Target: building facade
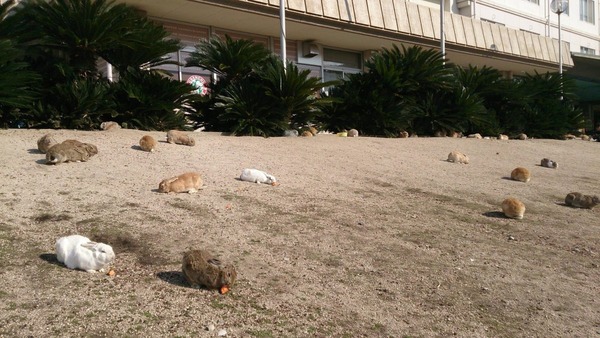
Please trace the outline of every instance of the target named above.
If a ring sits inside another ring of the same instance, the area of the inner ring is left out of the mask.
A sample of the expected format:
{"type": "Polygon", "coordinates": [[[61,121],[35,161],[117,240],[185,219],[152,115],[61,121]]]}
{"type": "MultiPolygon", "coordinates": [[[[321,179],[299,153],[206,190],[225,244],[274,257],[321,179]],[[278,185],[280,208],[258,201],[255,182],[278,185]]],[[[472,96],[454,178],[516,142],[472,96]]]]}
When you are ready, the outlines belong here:
{"type": "MultiPolygon", "coordinates": [[[[568,8],[561,16],[562,44],[558,40],[558,16],[550,10],[550,0],[444,0],[444,14],[440,16],[440,0],[285,0],[285,21],[280,16],[279,0],[116,0],[138,8],[143,14],[161,24],[186,46],[172,58],[183,62],[200,41],[214,35],[250,39],[263,44],[276,53],[281,54],[281,41],[282,23],[285,28],[286,57],[303,69],[309,69],[313,75],[328,80],[343,77],[347,74],[363,71],[364,60],[373,52],[394,45],[418,45],[427,48],[441,48],[442,30],[444,34],[446,56],[451,62],[461,66],[473,65],[494,67],[509,77],[526,73],[558,71],[560,55],[565,73],[578,73],[588,76],[579,80],[589,90],[585,99],[587,116],[599,115],[594,120],[600,121],[599,94],[600,70],[595,80],[589,61],[593,66],[600,49],[600,32],[596,0],[571,0],[568,8]],[[575,63],[582,54],[586,55],[583,70],[575,63]]],[[[192,75],[199,74],[210,80],[211,75],[200,69],[180,67],[169,69],[183,82],[192,75]]]]}

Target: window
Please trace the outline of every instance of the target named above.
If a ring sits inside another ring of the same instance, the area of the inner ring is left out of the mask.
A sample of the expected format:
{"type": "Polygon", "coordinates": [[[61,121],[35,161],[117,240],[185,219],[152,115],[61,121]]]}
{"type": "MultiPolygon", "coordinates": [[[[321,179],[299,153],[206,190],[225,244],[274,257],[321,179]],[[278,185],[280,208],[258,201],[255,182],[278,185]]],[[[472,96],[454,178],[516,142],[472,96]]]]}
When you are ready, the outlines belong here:
{"type": "Polygon", "coordinates": [[[324,48],[323,51],[323,65],[328,66],[349,68],[360,69],[361,67],[361,54],[359,53],[332,49],[328,48],[324,48]]]}
{"type": "MultiPolygon", "coordinates": [[[[362,63],[362,54],[358,52],[345,51],[327,48],[323,48],[323,74],[322,79],[325,81],[330,81],[334,80],[347,79],[349,74],[358,73],[361,71],[362,63]]],[[[330,90],[326,87],[325,91],[326,93],[330,90]]]]}
{"type": "Polygon", "coordinates": [[[595,23],[595,17],[594,13],[595,11],[594,0],[580,0],[580,20],[583,21],[590,23],[595,23]]]}
{"type": "Polygon", "coordinates": [[[580,48],[580,52],[584,54],[594,55],[596,54],[594,49],[589,48],[581,46],[580,48]]]}

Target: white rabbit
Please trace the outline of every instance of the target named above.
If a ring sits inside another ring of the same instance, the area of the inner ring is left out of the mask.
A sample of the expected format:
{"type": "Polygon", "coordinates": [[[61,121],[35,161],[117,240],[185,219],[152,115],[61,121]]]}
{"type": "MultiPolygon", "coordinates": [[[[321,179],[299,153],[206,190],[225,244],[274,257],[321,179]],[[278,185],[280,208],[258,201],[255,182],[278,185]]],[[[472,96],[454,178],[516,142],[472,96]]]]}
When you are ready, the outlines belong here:
{"type": "Polygon", "coordinates": [[[274,186],[278,185],[277,180],[275,177],[265,172],[261,171],[257,169],[247,169],[249,168],[243,170],[240,176],[240,181],[245,181],[257,183],[269,184],[274,186]]]}
{"type": "Polygon", "coordinates": [[[56,252],[58,261],[65,264],[70,269],[79,269],[89,272],[104,271],[104,268],[108,267],[115,257],[114,251],[111,246],[103,243],[92,242],[89,238],[79,235],[73,235],[59,238],[56,242],[56,252]]]}

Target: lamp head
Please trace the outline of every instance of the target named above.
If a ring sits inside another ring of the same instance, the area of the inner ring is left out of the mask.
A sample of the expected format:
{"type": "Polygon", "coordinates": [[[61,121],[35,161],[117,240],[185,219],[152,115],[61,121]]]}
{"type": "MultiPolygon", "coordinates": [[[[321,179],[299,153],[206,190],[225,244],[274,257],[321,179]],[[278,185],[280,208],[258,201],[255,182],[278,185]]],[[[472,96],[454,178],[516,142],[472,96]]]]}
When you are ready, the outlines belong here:
{"type": "Polygon", "coordinates": [[[559,15],[564,12],[568,9],[569,1],[570,0],[552,0],[550,4],[550,9],[555,13],[559,15]]]}

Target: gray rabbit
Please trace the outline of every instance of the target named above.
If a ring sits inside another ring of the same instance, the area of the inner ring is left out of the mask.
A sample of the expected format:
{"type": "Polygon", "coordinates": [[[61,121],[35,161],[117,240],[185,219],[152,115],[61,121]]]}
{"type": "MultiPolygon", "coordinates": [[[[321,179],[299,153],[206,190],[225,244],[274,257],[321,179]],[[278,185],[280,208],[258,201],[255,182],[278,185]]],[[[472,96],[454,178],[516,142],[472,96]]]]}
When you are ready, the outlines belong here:
{"type": "Polygon", "coordinates": [[[237,275],[235,268],[231,265],[222,263],[220,260],[214,257],[207,250],[192,250],[184,253],[182,267],[183,274],[187,282],[193,287],[197,287],[201,286],[210,289],[219,289],[222,294],[226,293],[235,282],[237,275]]]}
{"type": "Polygon", "coordinates": [[[570,192],[565,198],[565,204],[572,207],[581,208],[586,208],[591,209],[600,204],[600,197],[597,196],[587,195],[577,192],[570,192]]]}
{"type": "Polygon", "coordinates": [[[46,160],[47,164],[59,164],[65,162],[84,162],[94,155],[98,153],[98,150],[96,146],[91,144],[85,143],[75,140],[66,140],[49,148],[46,154],[46,160]]]}
{"type": "Polygon", "coordinates": [[[37,144],[38,150],[43,153],[47,153],[48,149],[52,147],[54,145],[58,143],[52,136],[51,134],[45,134],[45,135],[38,139],[37,144]]]}

